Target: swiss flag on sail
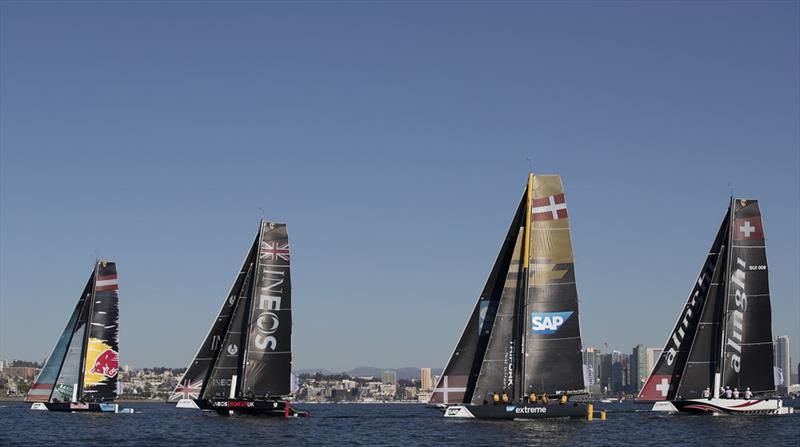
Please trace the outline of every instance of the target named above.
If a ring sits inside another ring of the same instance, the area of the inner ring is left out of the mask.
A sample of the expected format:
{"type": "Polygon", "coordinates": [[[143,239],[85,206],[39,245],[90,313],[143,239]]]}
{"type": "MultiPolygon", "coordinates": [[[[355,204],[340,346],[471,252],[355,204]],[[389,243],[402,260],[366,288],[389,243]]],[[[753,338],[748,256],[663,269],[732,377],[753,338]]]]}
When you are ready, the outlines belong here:
{"type": "Polygon", "coordinates": [[[667,400],[667,397],[672,386],[671,381],[671,375],[657,375],[653,374],[648,379],[636,400],[651,401],[656,401],[667,400]]]}
{"type": "Polygon", "coordinates": [[[734,219],[734,227],[732,236],[733,240],[764,240],[764,234],[760,215],[755,215],[755,216],[743,218],[738,218],[734,219]]]}

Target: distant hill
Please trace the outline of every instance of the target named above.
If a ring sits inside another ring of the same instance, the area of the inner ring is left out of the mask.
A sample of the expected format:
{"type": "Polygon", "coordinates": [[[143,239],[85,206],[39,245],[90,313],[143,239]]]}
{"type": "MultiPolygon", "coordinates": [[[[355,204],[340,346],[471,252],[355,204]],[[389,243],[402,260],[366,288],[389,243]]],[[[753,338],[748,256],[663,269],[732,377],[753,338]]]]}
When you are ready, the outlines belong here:
{"type": "MultiPolygon", "coordinates": [[[[416,379],[420,379],[421,372],[421,368],[417,367],[385,368],[379,368],[368,366],[361,366],[343,372],[353,377],[365,377],[370,376],[381,379],[384,371],[396,371],[398,379],[407,380],[416,379]]],[[[312,374],[320,373],[324,375],[330,375],[339,373],[328,370],[317,368],[311,368],[294,371],[295,374],[312,374]]],[[[432,368],[432,376],[441,375],[442,369],[440,368],[432,368]]]]}

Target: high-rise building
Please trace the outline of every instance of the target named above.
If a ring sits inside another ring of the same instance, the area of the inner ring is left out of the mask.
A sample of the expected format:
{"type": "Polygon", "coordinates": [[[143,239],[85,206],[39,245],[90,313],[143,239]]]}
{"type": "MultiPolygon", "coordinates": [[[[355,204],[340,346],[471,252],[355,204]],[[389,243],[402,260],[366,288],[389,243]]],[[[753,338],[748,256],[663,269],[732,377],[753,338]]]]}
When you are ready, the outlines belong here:
{"type": "Polygon", "coordinates": [[[598,393],[602,392],[602,387],[601,354],[599,350],[588,346],[582,353],[583,361],[583,365],[590,368],[593,374],[594,383],[585,383],[587,391],[590,393],[598,393]]]}
{"type": "Polygon", "coordinates": [[[647,362],[647,349],[644,345],[638,344],[633,349],[630,362],[631,378],[630,385],[632,393],[633,392],[637,394],[642,387],[649,373],[647,362]]]}
{"type": "Polygon", "coordinates": [[[662,349],[658,348],[647,348],[647,355],[646,353],[647,361],[647,372],[648,376],[651,373],[663,351],[662,349]]]}
{"type": "Polygon", "coordinates": [[[421,391],[432,391],[433,387],[431,372],[431,368],[421,368],[421,391]]]}
{"type": "Polygon", "coordinates": [[[383,374],[382,380],[382,384],[387,385],[396,385],[397,383],[397,378],[396,371],[384,371],[383,374]]]}
{"type": "Polygon", "coordinates": [[[774,346],[775,367],[780,368],[783,378],[783,383],[781,384],[776,383],[776,389],[780,395],[784,395],[788,393],[788,388],[791,384],[791,365],[789,341],[789,336],[784,335],[777,337],[774,346]]]}

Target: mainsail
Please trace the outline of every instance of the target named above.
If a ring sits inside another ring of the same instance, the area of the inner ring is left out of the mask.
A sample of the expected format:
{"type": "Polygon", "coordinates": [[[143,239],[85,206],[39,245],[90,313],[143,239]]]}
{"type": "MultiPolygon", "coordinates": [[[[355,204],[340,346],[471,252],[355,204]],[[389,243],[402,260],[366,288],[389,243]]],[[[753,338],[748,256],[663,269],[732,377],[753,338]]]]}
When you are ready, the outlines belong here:
{"type": "Polygon", "coordinates": [[[527,186],[489,278],[460,339],[432,395],[431,403],[480,403],[494,393],[508,393],[515,401],[531,391],[551,393],[583,389],[583,381],[577,293],[566,200],[559,176],[531,175],[527,186]]]}
{"type": "Polygon", "coordinates": [[[97,261],[94,269],[68,321],[67,325],[42,370],[26,396],[25,400],[35,402],[65,402],[70,401],[93,402],[105,402],[114,400],[117,395],[118,349],[118,283],[115,263],[106,261],[97,261]]]}
{"type": "Polygon", "coordinates": [[[176,401],[182,399],[243,398],[254,399],[269,396],[284,396],[290,394],[291,349],[291,292],[289,243],[285,224],[263,222],[219,313],[197,354],[168,400],[176,401]]]}
{"type": "Polygon", "coordinates": [[[749,387],[753,393],[768,393],[774,390],[772,369],[773,359],[770,304],[764,234],[757,200],[732,199],[702,270],[659,359],[638,396],[639,401],[698,399],[707,387],[717,397],[720,387],[745,389],[749,387]]]}

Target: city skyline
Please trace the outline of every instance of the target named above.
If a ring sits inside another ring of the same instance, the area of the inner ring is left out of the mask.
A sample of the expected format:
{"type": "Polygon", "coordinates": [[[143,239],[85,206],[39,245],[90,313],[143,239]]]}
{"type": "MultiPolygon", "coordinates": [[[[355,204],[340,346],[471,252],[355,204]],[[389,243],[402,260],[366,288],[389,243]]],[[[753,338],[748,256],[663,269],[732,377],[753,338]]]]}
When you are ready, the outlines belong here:
{"type": "MultiPolygon", "coordinates": [[[[104,4],[0,1],[0,358],[40,359],[51,352],[97,256],[116,261],[119,269],[120,361],[129,364],[187,366],[210,327],[262,216],[287,223],[292,252],[294,367],[344,370],[363,364],[443,367],[482,289],[525,185],[529,157],[534,172],[562,175],[569,212],[584,346],[664,345],[701,267],[732,193],[759,199],[766,233],[774,331],[800,341],[800,150],[800,68],[796,3],[602,3],[573,8],[558,2],[452,5],[446,3],[314,4],[242,2],[235,8],[213,3],[190,9],[179,2],[104,4]]],[[[792,357],[800,358],[800,343],[793,343],[792,357]]]]}

